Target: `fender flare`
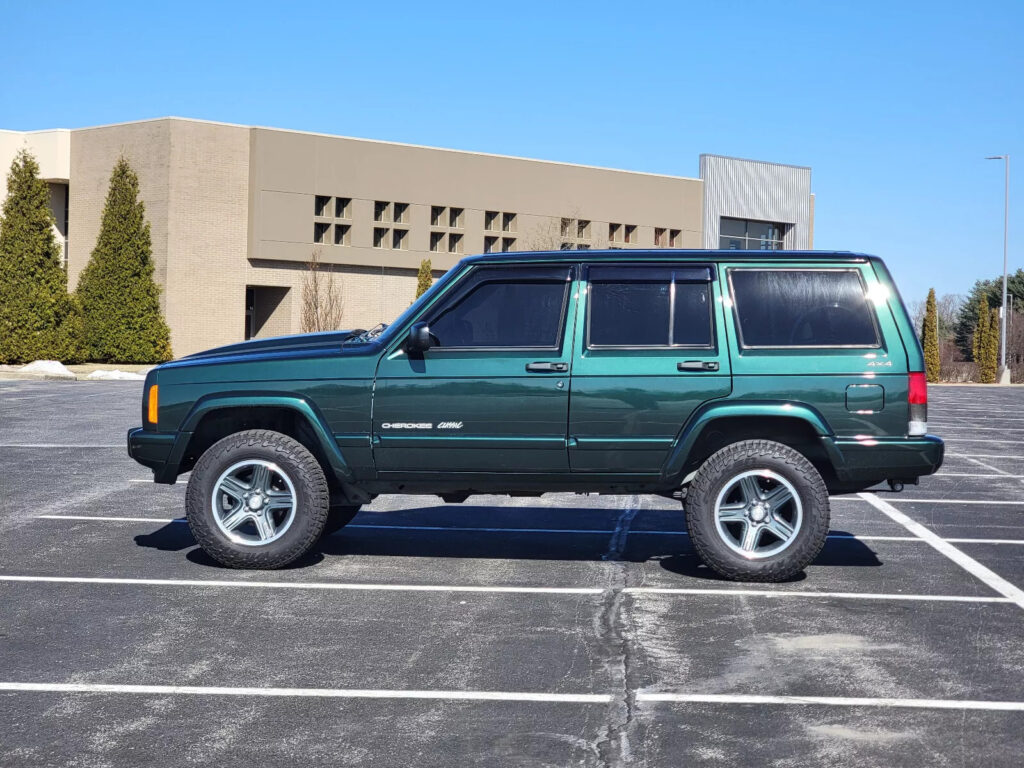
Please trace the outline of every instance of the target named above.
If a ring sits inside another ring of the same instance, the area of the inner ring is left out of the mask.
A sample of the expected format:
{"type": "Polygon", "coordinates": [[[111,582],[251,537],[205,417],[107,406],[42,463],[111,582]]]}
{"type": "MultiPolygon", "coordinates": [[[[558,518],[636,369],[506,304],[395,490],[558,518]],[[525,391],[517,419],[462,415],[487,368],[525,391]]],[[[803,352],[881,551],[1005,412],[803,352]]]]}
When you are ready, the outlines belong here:
{"type": "Polygon", "coordinates": [[[172,451],[174,466],[178,465],[194,432],[204,417],[216,411],[234,408],[250,408],[269,407],[290,409],[306,420],[337,478],[352,483],[354,476],[322,414],[314,403],[302,395],[285,393],[236,392],[231,394],[212,394],[201,397],[193,406],[179,428],[179,436],[172,451]]]}
{"type": "Polygon", "coordinates": [[[714,401],[703,404],[695,410],[677,436],[674,442],[662,471],[662,476],[667,480],[680,479],[691,450],[707,425],[718,419],[740,417],[776,418],[799,419],[809,424],[821,440],[826,452],[835,467],[843,465],[842,457],[835,445],[834,434],[822,414],[812,406],[805,403],[790,401],[714,401]]]}

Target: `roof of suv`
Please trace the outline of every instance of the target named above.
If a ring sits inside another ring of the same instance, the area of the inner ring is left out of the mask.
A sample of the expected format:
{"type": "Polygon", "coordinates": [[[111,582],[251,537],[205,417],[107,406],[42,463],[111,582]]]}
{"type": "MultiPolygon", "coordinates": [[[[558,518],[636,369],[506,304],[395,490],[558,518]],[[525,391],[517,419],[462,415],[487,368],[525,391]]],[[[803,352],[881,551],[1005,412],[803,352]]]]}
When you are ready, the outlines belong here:
{"type": "Polygon", "coordinates": [[[557,262],[602,261],[705,261],[788,260],[860,262],[879,258],[868,254],[840,251],[732,250],[660,249],[612,249],[608,250],[575,250],[510,252],[483,254],[466,257],[464,263],[480,263],[530,261],[544,260],[557,262]]]}

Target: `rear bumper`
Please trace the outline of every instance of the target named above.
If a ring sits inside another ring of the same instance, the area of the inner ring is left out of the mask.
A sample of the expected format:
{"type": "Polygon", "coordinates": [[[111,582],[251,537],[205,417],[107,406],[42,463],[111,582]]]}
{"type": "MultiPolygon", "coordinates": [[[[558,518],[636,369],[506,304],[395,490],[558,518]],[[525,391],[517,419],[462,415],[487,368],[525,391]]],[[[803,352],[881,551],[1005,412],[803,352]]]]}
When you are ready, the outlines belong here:
{"type": "Polygon", "coordinates": [[[871,485],[889,479],[912,481],[919,477],[937,472],[944,460],[944,441],[935,435],[925,435],[920,437],[879,438],[829,438],[834,467],[839,480],[850,483],[871,485]]]}
{"type": "Polygon", "coordinates": [[[154,474],[154,482],[160,483],[173,484],[177,477],[180,458],[180,446],[187,444],[188,440],[181,441],[182,433],[159,433],[145,430],[141,427],[128,430],[127,445],[128,455],[142,465],[151,469],[154,474]]]}

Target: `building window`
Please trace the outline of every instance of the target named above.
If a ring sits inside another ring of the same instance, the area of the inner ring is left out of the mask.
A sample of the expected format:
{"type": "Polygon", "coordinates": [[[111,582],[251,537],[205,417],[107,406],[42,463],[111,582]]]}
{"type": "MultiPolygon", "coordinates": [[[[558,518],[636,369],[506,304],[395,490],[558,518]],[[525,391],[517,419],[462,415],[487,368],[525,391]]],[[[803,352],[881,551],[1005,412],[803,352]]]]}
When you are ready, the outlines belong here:
{"type": "Polygon", "coordinates": [[[665,247],[667,240],[666,234],[667,232],[666,228],[655,227],[654,232],[654,245],[657,247],[665,247]]]}
{"type": "Polygon", "coordinates": [[[578,220],[576,228],[576,238],[582,240],[589,240],[591,231],[591,222],[586,220],[578,220]]]}
{"type": "Polygon", "coordinates": [[[455,207],[449,209],[449,227],[454,228],[462,228],[463,224],[463,216],[464,210],[461,208],[453,208],[455,207]]]}
{"type": "Polygon", "coordinates": [[[394,223],[408,223],[408,210],[409,204],[405,203],[395,202],[393,205],[393,219],[394,223]]]}
{"type": "Polygon", "coordinates": [[[720,222],[720,249],[727,250],[783,250],[784,225],[769,222],[721,217],[720,222]]]}
{"type": "Polygon", "coordinates": [[[392,248],[398,250],[403,250],[408,248],[407,242],[408,230],[402,229],[394,229],[392,235],[392,248]]]}
{"type": "Polygon", "coordinates": [[[564,241],[560,243],[559,249],[565,251],[569,250],[573,250],[574,244],[571,242],[564,241]]]}
{"type": "Polygon", "coordinates": [[[622,242],[622,225],[618,223],[610,223],[608,229],[608,239],[610,243],[615,243],[622,242]]]}
{"type": "Polygon", "coordinates": [[[502,214],[502,232],[516,232],[516,213],[506,212],[502,214]]]}
{"type": "Polygon", "coordinates": [[[434,205],[435,206],[431,206],[431,226],[438,227],[445,226],[445,217],[446,207],[434,205]]]}
{"type": "Polygon", "coordinates": [[[624,227],[624,242],[630,244],[635,244],[637,241],[637,226],[635,225],[626,224],[624,227]]]}
{"type": "Polygon", "coordinates": [[[345,224],[335,224],[334,243],[337,245],[341,245],[346,246],[351,245],[350,235],[351,225],[345,224]]]}
{"type": "Polygon", "coordinates": [[[445,232],[431,232],[429,240],[429,250],[432,252],[443,252],[445,249],[444,244],[445,232]]]}
{"type": "Polygon", "coordinates": [[[325,217],[329,216],[330,197],[328,196],[317,195],[315,198],[315,216],[321,217],[325,217]]]}
{"type": "Polygon", "coordinates": [[[314,224],[314,230],[313,239],[314,243],[323,243],[327,242],[327,235],[330,229],[331,225],[326,223],[316,222],[314,224]]]}
{"type": "Polygon", "coordinates": [[[484,218],[484,227],[485,231],[498,231],[498,224],[499,212],[495,211],[486,211],[484,218]]]}
{"type": "Polygon", "coordinates": [[[388,244],[388,238],[390,230],[387,228],[375,227],[373,231],[373,248],[386,248],[388,244]]]}
{"type": "Polygon", "coordinates": [[[586,243],[578,243],[576,247],[577,250],[590,250],[591,246],[590,244],[586,243]]]}
{"type": "Polygon", "coordinates": [[[677,229],[671,229],[669,239],[669,247],[676,248],[681,246],[681,230],[677,229]]]}
{"type": "Polygon", "coordinates": [[[390,212],[391,208],[389,201],[375,201],[374,208],[374,221],[379,222],[391,222],[390,212]]]}
{"type": "Polygon", "coordinates": [[[561,237],[566,238],[570,236],[572,225],[572,219],[566,218],[562,218],[560,228],[561,237]]]}
{"type": "Polygon", "coordinates": [[[499,237],[495,236],[485,236],[484,238],[483,253],[491,253],[498,250],[498,245],[499,237]]]}
{"type": "Polygon", "coordinates": [[[345,198],[339,197],[335,199],[335,218],[344,219],[351,219],[351,198],[345,198]]]}
{"type": "Polygon", "coordinates": [[[463,237],[461,234],[453,233],[448,236],[448,253],[463,253],[463,237]]]}
{"type": "Polygon", "coordinates": [[[516,250],[516,238],[510,237],[503,237],[502,240],[502,244],[501,248],[502,252],[511,252],[516,250]]]}

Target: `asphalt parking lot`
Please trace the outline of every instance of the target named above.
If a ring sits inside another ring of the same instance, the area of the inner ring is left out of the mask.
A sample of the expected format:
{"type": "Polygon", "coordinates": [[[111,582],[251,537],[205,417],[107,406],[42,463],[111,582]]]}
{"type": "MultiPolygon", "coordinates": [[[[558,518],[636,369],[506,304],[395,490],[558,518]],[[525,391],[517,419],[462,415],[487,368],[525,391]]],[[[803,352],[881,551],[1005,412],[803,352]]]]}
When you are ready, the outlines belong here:
{"type": "Polygon", "coordinates": [[[932,387],[929,427],[947,440],[947,460],[940,474],[896,495],[885,491],[832,500],[833,532],[825,549],[803,578],[780,585],[741,585],[717,580],[693,555],[678,504],[660,498],[557,495],[515,500],[481,496],[453,506],[432,497],[381,497],[298,566],[277,573],[224,570],[200,552],[181,520],[185,485],[157,486],[124,453],[124,432],[139,421],[139,384],[2,381],[0,399],[0,766],[218,765],[520,766],[953,765],[1019,766],[1024,755],[1024,388],[932,387]]]}

